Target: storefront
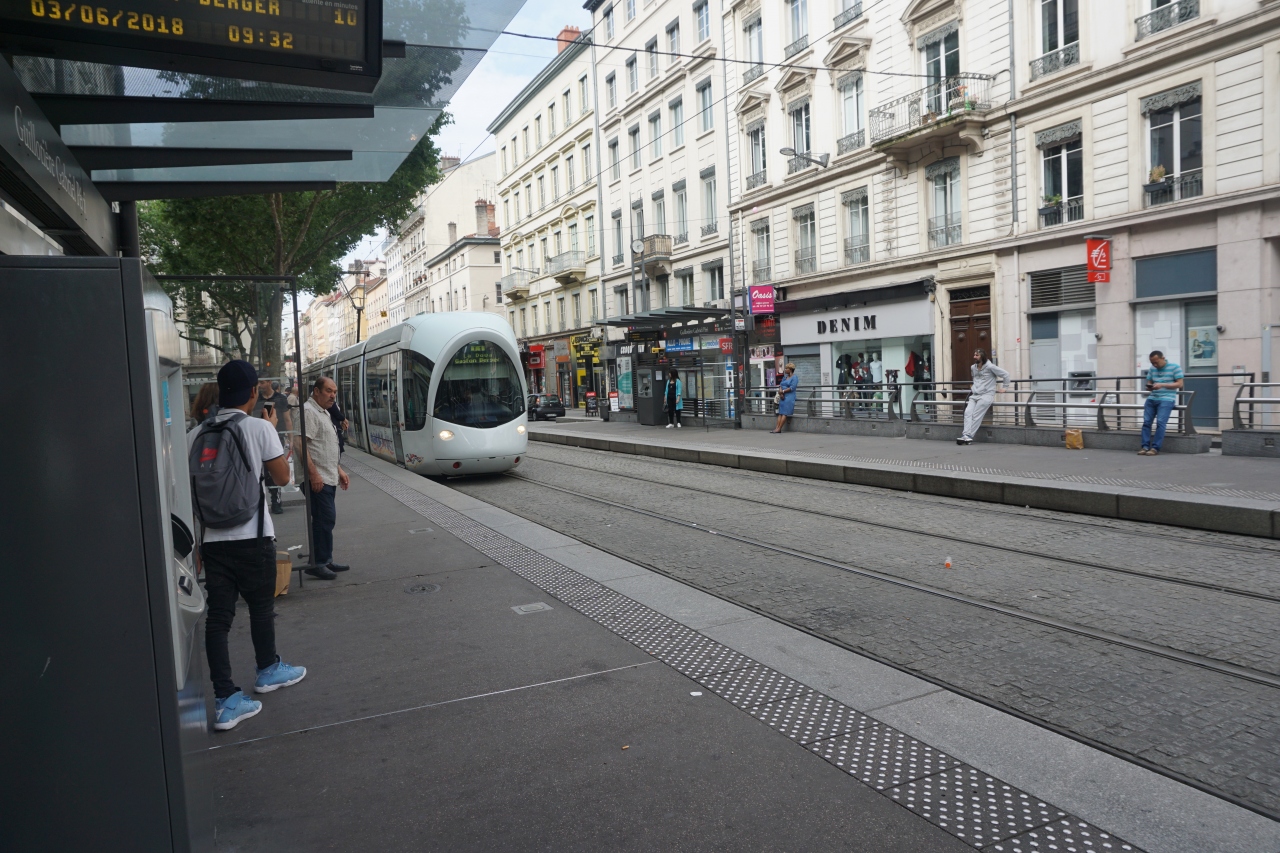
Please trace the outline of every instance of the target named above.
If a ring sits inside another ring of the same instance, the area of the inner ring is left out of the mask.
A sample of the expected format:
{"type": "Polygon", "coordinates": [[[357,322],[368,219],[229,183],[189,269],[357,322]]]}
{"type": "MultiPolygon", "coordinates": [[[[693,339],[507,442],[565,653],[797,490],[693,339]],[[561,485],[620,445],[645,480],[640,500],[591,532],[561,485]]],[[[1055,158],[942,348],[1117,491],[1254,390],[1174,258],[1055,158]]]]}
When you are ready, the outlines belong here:
{"type": "Polygon", "coordinates": [[[751,375],[747,387],[756,389],[775,386],[784,360],[784,356],[781,345],[780,326],[776,315],[755,315],[753,327],[747,333],[747,343],[751,375]]]}
{"type": "Polygon", "coordinates": [[[603,367],[600,360],[600,340],[590,335],[582,335],[571,338],[570,343],[575,390],[573,405],[578,406],[584,405],[586,391],[594,391],[600,393],[603,386],[603,367]]]}

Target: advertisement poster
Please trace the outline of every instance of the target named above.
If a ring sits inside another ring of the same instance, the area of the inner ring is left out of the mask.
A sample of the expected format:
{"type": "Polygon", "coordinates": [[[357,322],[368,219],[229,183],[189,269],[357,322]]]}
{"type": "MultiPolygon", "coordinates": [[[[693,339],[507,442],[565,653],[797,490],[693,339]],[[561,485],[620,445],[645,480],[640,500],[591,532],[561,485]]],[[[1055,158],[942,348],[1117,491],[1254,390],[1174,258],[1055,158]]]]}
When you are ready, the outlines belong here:
{"type": "Polygon", "coordinates": [[[772,314],[775,310],[775,291],[773,285],[753,285],[749,287],[750,311],[753,315],[772,314]]]}
{"type": "Polygon", "coordinates": [[[617,360],[617,384],[618,402],[621,407],[628,409],[633,408],[633,385],[632,358],[628,356],[620,356],[617,360]]]}
{"type": "Polygon", "coordinates": [[[694,342],[693,338],[674,338],[665,340],[665,350],[669,352],[675,352],[692,351],[694,348],[694,342]]]}
{"type": "Polygon", "coordinates": [[[593,416],[598,414],[598,400],[596,392],[592,391],[588,391],[585,395],[585,411],[588,416],[593,416]]]}
{"type": "Polygon", "coordinates": [[[1203,326],[1199,327],[1188,327],[1187,331],[1188,343],[1188,354],[1187,367],[1212,367],[1218,365],[1218,333],[1215,326],[1203,326]]]}
{"type": "Polygon", "coordinates": [[[619,391],[609,391],[609,403],[611,412],[616,412],[620,411],[619,396],[619,391]]]}

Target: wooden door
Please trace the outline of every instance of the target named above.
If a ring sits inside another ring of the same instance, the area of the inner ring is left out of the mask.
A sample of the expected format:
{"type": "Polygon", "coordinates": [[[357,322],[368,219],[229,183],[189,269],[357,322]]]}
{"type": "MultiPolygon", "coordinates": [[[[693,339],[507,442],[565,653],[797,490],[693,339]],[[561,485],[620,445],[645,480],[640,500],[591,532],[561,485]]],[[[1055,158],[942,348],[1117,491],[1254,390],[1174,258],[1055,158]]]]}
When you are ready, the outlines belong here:
{"type": "Polygon", "coordinates": [[[990,296],[980,298],[951,301],[951,343],[952,381],[961,382],[971,381],[972,352],[979,348],[991,353],[991,327],[990,296]]]}

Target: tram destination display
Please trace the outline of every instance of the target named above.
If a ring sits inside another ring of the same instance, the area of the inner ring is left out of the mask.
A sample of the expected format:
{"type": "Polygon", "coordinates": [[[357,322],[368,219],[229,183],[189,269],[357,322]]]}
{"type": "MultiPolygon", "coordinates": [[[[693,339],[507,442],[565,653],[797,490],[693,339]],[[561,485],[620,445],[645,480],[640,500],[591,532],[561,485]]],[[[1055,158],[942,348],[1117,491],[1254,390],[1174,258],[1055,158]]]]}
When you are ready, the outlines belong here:
{"type": "Polygon", "coordinates": [[[97,0],[85,4],[71,0],[0,0],[0,48],[6,52],[51,55],[61,58],[367,92],[372,91],[382,70],[382,0],[97,0]]]}

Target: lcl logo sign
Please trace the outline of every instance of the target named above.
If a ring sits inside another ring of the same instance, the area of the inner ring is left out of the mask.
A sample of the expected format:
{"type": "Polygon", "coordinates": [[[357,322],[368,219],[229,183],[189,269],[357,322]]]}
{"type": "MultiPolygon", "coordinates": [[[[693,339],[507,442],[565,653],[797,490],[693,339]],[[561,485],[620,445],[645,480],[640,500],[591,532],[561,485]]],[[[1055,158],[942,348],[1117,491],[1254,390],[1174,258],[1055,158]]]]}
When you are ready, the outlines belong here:
{"type": "Polygon", "coordinates": [[[1087,278],[1090,283],[1110,283],[1110,272],[1112,268],[1110,239],[1102,237],[1086,237],[1087,255],[1087,278]]]}

